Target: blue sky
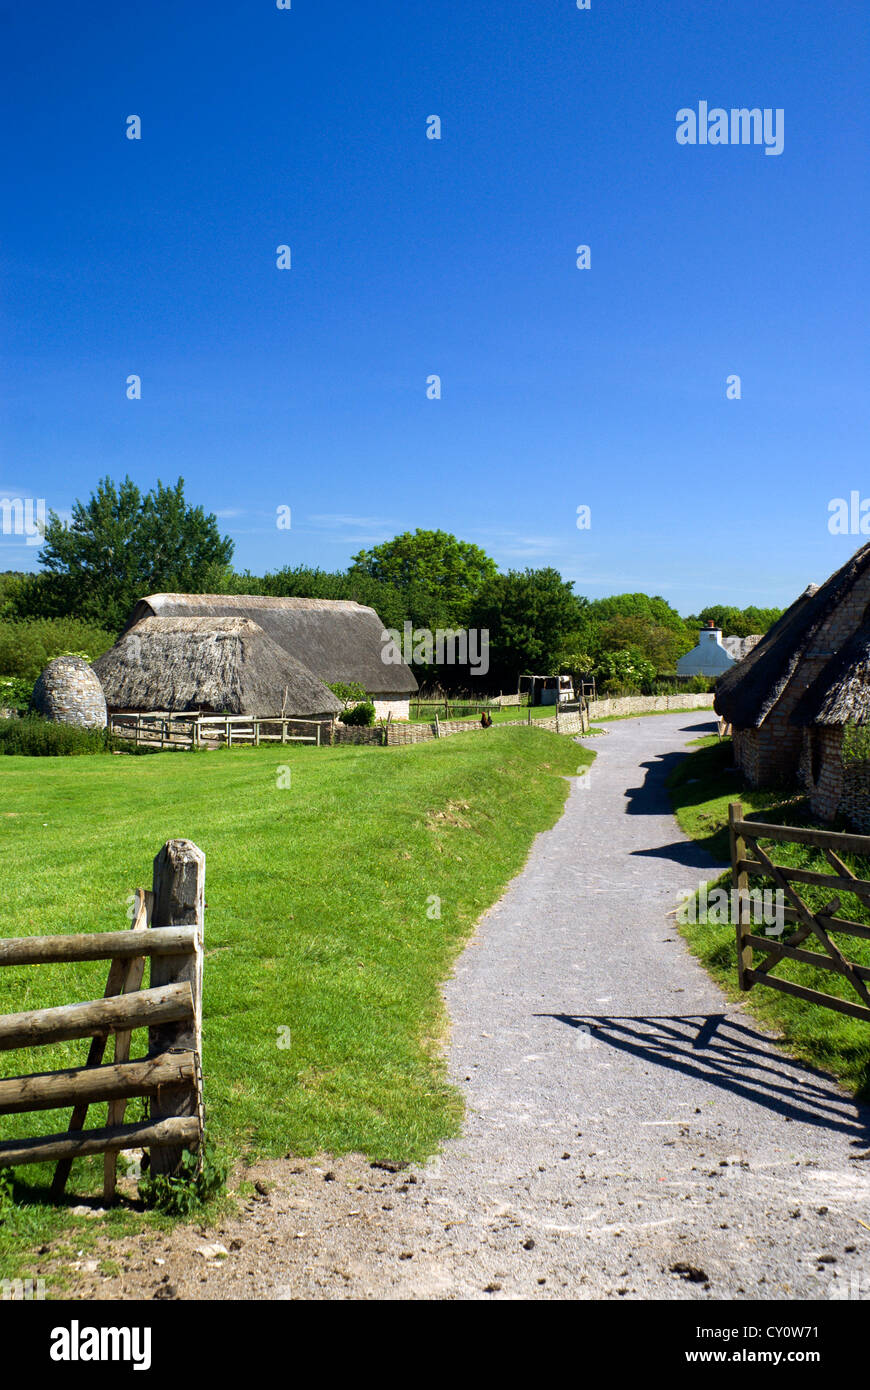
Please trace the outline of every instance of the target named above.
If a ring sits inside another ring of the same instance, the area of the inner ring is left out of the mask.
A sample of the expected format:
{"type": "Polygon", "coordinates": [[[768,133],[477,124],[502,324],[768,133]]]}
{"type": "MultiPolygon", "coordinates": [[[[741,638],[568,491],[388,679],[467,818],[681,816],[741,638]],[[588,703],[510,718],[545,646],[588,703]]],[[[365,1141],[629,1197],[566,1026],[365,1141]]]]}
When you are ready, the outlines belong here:
{"type": "MultiPolygon", "coordinates": [[[[235,566],[256,571],[301,563],[343,568],[354,551],[406,529],[440,527],[483,546],[503,568],[553,564],[590,597],[633,589],[662,594],[685,613],[714,602],[784,604],[839,565],[863,538],[828,534],[828,500],[870,487],[867,464],[868,5],[856,0],[733,0],[727,7],[690,0],[594,0],[588,12],[571,0],[297,0],[284,12],[271,0],[19,5],[2,2],[4,201],[0,230],[0,496],[39,496],[62,515],[105,474],[148,486],[184,475],[188,497],[216,512],[236,544],[235,566]],[[783,108],[786,134],[781,156],[755,146],[679,146],[675,113],[704,99],[712,106],[783,108]],[[142,117],[142,141],[126,139],[127,115],[142,117]],[[741,376],[742,400],[726,400],[726,377],[741,376]],[[278,245],[292,246],[292,270],[276,269],[278,245]],[[429,374],[442,376],[442,400],[426,399],[429,374]],[[575,247],[591,246],[591,270],[576,269],[575,247]],[[126,378],[141,376],[142,400],[126,399],[126,378]],[[577,506],[591,506],[592,529],[576,529],[577,506]],[[426,119],[441,116],[442,140],[426,139],[426,119]],[[290,531],[275,526],[280,505],[292,507],[290,531]]],[[[0,568],[36,568],[37,549],[0,535],[0,568]]]]}

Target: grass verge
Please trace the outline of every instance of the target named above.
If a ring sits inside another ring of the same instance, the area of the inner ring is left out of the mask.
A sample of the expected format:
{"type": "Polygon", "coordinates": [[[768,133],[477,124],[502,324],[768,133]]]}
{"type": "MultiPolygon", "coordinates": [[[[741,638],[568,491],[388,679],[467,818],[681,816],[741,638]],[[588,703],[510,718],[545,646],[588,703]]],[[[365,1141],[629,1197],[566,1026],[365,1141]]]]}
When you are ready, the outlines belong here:
{"type": "MultiPolygon", "coordinates": [[[[416,1160],[430,1154],[461,1124],[461,1096],[447,1081],[442,1052],[447,1025],[439,987],[478,919],[522,867],[534,837],[559,819],[568,789],[566,779],[595,756],[566,737],[533,729],[509,728],[404,748],[250,748],[129,758],[4,758],[2,819],[6,878],[2,919],[3,936],[122,928],[130,896],[137,885],[150,886],[152,857],[171,836],[192,839],[207,853],[207,903],[203,1049],[209,1131],[233,1157],[361,1151],[374,1160],[416,1160]]],[[[14,1012],[101,996],[106,965],[85,964],[0,970],[0,1012],[14,1012]]],[[[0,1259],[59,1219],[43,1207],[50,1171],[37,1166],[18,1170],[16,1194],[25,1218],[0,1220],[0,1259]]],[[[83,1063],[87,1045],[74,1043],[0,1055],[2,1076],[83,1063]]],[[[65,1129],[66,1111],[0,1119],[0,1138],[65,1129]]],[[[74,1167],[69,1189],[79,1195],[98,1190],[100,1162],[80,1159],[74,1167]]],[[[94,1108],[87,1124],[104,1124],[105,1107],[94,1108]]],[[[145,1054],[145,1035],[135,1035],[132,1056],[145,1054]]]]}
{"type": "MultiPolygon", "coordinates": [[[[870,1025],[759,985],[744,993],[737,990],[735,927],[717,924],[699,913],[699,922],[681,924],[680,929],[693,952],[732,998],[738,998],[749,1013],[779,1034],[790,1053],[835,1075],[852,1091],[865,1098],[870,1090],[870,1025]]],[[[791,790],[747,788],[732,767],[730,739],[718,742],[715,736],[697,741],[701,745],[680,762],[668,780],[676,816],[682,830],[719,860],[729,861],[728,804],[740,800],[747,819],[792,826],[814,826],[805,797],[791,790]]],[[[832,972],[807,964],[786,961],[775,968],[779,976],[820,991],[858,1002],[848,983],[832,972]]],[[[830,873],[826,859],[812,847],[777,843],[773,857],[776,862],[830,873]]],[[[838,936],[836,940],[850,960],[870,967],[870,942],[838,936]]],[[[852,894],[843,893],[840,916],[870,925],[870,913],[852,894]]],[[[831,889],[800,884],[802,900],[816,910],[830,900],[831,889]]],[[[843,858],[860,878],[870,877],[870,857],[843,854],[843,858]]],[[[729,869],[715,880],[717,885],[730,890],[733,878],[729,869]]],[[[770,882],[752,877],[749,888],[771,887],[770,882]]],[[[794,928],[787,925],[781,938],[771,937],[772,946],[779,939],[786,943],[794,928]]],[[[805,941],[802,949],[822,951],[821,942],[805,941]]]]}

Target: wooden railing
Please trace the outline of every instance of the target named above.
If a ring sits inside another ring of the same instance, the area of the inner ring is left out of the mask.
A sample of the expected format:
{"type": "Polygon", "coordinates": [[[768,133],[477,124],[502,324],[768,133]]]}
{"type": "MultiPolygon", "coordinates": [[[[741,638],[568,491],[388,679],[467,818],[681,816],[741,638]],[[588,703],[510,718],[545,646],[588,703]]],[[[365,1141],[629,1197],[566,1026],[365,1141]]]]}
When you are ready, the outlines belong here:
{"type": "Polygon", "coordinates": [[[109,731],[139,744],[164,749],[193,749],[212,745],[247,746],[273,742],[284,744],[297,742],[320,746],[323,721],[315,721],[292,718],[183,714],[167,712],[117,713],[109,716],[109,731]],[[298,726],[311,731],[301,735],[289,732],[298,726]]]}
{"type": "Polygon", "coordinates": [[[118,1152],[140,1147],[150,1151],[152,1172],[173,1172],[186,1149],[198,1149],[202,1141],[201,1033],[205,858],[190,841],[168,841],[154,861],[153,891],[138,890],[131,929],[127,931],[0,940],[0,967],[107,960],[112,961],[103,999],[0,1016],[0,1051],[91,1038],[85,1066],[0,1080],[0,1116],[73,1107],[68,1132],[0,1142],[0,1168],[56,1160],[52,1196],[61,1196],[75,1157],[104,1153],[104,1198],[114,1196],[118,1152]],[[127,1099],[149,1097],[150,1118],[133,1124],[123,1123],[127,1099]],[[140,1027],[149,1029],[148,1056],[130,1061],[131,1033],[140,1027]],[[83,1129],[90,1105],[108,1101],[107,1125],[99,1128],[83,1129]],[[102,1065],[110,1035],[114,1037],[114,1062],[102,1065]],[[150,988],[141,988],[146,960],[150,960],[150,988]],[[152,927],[152,918],[164,925],[152,927]]]}
{"type": "Polygon", "coordinates": [[[870,881],[858,878],[840,857],[843,852],[870,857],[870,836],[774,825],[745,820],[740,802],[729,804],[732,880],[736,893],[736,922],[739,987],[744,991],[760,984],[852,1017],[870,1021],[870,968],[848,960],[833,939],[832,933],[870,941],[870,925],[839,916],[842,892],[855,895],[862,907],[870,908],[870,881]],[[769,879],[784,896],[783,922],[796,928],[787,938],[774,940],[751,932],[749,875],[769,879]],[[834,996],[773,975],[772,970],[786,959],[838,974],[849,983],[861,1003],[834,996]],[[831,873],[779,864],[773,860],[774,847],[762,848],[759,840],[806,845],[820,851],[832,869],[831,873]],[[821,909],[813,910],[804,901],[795,885],[805,884],[833,890],[834,895],[821,909]],[[808,938],[821,944],[822,951],[801,949],[808,938]],[[756,964],[754,951],[764,951],[764,958],[756,964]]]}

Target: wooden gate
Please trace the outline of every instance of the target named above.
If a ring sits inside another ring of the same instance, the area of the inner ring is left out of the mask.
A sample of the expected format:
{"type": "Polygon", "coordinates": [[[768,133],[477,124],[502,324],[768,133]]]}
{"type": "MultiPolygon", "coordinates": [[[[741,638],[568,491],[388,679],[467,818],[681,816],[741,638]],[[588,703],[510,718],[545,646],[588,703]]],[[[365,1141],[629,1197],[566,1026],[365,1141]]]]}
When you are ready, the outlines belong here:
{"type": "Polygon", "coordinates": [[[737,890],[735,916],[738,959],[738,982],[742,991],[761,984],[852,1017],[870,1021],[870,968],[848,960],[832,938],[833,933],[870,941],[870,926],[837,915],[841,908],[840,893],[853,894],[864,907],[870,908],[870,882],[856,877],[840,857],[844,852],[870,857],[870,837],[811,829],[773,825],[744,819],[742,803],[729,805],[729,815],[733,887],[737,890]],[[754,934],[750,925],[749,875],[770,879],[784,896],[784,922],[797,927],[784,941],[754,934]],[[772,972],[783,960],[792,960],[833,972],[846,979],[861,1002],[855,1003],[775,976],[772,972]],[[820,850],[833,870],[829,873],[777,864],[772,858],[773,846],[763,849],[758,840],[805,845],[820,850]],[[796,885],[812,885],[832,890],[834,894],[822,909],[812,910],[803,900],[796,885]],[[801,943],[811,938],[821,943],[822,951],[801,949],[801,943]],[[756,964],[754,951],[764,951],[764,958],[756,964]]]}
{"type": "Polygon", "coordinates": [[[0,967],[106,960],[112,961],[103,999],[0,1016],[0,1051],[91,1037],[85,1066],[0,1080],[0,1116],[73,1107],[68,1132],[0,1143],[0,1168],[57,1160],[52,1196],[61,1196],[75,1157],[104,1153],[104,1199],[114,1196],[118,1152],[134,1148],[149,1149],[152,1172],[173,1172],[186,1149],[201,1147],[203,1124],[200,1063],[205,857],[189,840],[168,841],[154,861],[153,891],[138,890],[130,931],[0,940],[0,967]],[[146,1121],[124,1124],[126,1101],[133,1097],[149,1097],[150,1115],[146,1121]],[[148,1056],[130,1061],[131,1031],[149,1028],[148,1056]],[[107,1124],[101,1128],[84,1129],[89,1105],[108,1102],[107,1124]],[[115,1038],[113,1065],[102,1065],[110,1034],[115,1038]],[[142,988],[146,959],[151,959],[150,988],[142,988]]]}

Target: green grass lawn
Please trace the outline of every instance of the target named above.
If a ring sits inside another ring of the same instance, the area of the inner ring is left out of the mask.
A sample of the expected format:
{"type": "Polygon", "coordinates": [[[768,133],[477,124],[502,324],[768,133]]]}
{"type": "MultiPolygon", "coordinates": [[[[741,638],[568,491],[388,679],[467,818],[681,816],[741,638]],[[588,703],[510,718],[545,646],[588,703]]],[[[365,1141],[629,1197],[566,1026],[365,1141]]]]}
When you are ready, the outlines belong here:
{"type": "MultiPolygon", "coordinates": [[[[203,1059],[209,1132],[232,1156],[363,1152],[373,1159],[420,1160],[460,1127],[462,1098],[447,1082],[442,1056],[447,1024],[439,989],[477,920],[522,867],[535,834],[553,825],[561,813],[571,776],[595,756],[564,736],[517,727],[403,748],[250,748],[141,757],[3,758],[1,813],[5,883],[0,931],[4,936],[123,929],[129,896],[138,885],[150,887],[152,856],[172,836],[194,840],[207,856],[203,1059]],[[290,769],[290,787],[278,786],[281,766],[290,769]]],[[[100,997],[105,986],[105,963],[0,970],[0,1013],[100,997]]],[[[0,1075],[82,1064],[87,1043],[0,1054],[0,1075]]],[[[65,1129],[69,1112],[0,1118],[1,1138],[65,1129]]],[[[18,1170],[19,1194],[34,1200],[44,1193],[51,1171],[37,1166],[18,1170]]],[[[77,1194],[98,1189],[100,1165],[95,1159],[76,1162],[69,1187],[77,1194]]],[[[104,1124],[105,1107],[94,1107],[88,1125],[104,1124]]],[[[144,1054],[145,1034],[134,1035],[132,1056],[144,1054]]]]}
{"type": "MultiPolygon", "coordinates": [[[[737,989],[735,927],[701,922],[680,927],[689,945],[715,979],[754,1016],[781,1034],[790,1052],[837,1075],[851,1090],[866,1097],[870,1089],[870,1024],[757,985],[744,994],[737,989]]],[[[731,768],[731,742],[714,737],[698,740],[699,747],[680,762],[670,777],[670,790],[678,822],[685,833],[705,846],[717,859],[729,861],[728,804],[740,800],[746,819],[793,826],[814,825],[805,799],[800,793],[774,789],[749,789],[731,768]]],[[[849,984],[834,973],[791,960],[776,967],[777,976],[859,1003],[849,984]]],[[[810,847],[775,843],[773,862],[831,873],[825,857],[810,847]]],[[[870,967],[870,942],[838,935],[833,937],[848,959],[870,967]]],[[[870,914],[852,894],[842,894],[840,916],[870,925],[870,914]]],[[[829,888],[800,885],[802,899],[813,909],[824,905],[833,896],[829,888]]],[[[842,854],[842,858],[860,878],[870,879],[870,857],[842,854]]],[[[718,878],[712,872],[710,881],[730,890],[730,869],[718,878]]],[[[801,948],[821,951],[821,942],[808,939],[801,948]]],[[[750,877],[750,888],[763,887],[765,881],[750,877]]],[[[787,925],[781,939],[786,942],[794,928],[787,925]]]]}
{"type": "MultiPolygon", "coordinates": [[[[489,711],[494,724],[508,722],[527,721],[529,710],[528,706],[506,706],[500,709],[493,709],[489,711]]],[[[532,719],[552,717],[556,711],[554,705],[548,706],[532,706],[532,719]]],[[[450,722],[454,722],[456,719],[473,723],[479,723],[481,716],[481,710],[467,715],[451,716],[450,722]]],[[[435,722],[432,714],[413,716],[408,722],[431,724],[435,722]]],[[[440,722],[446,722],[443,715],[439,710],[438,715],[440,722]]]]}

